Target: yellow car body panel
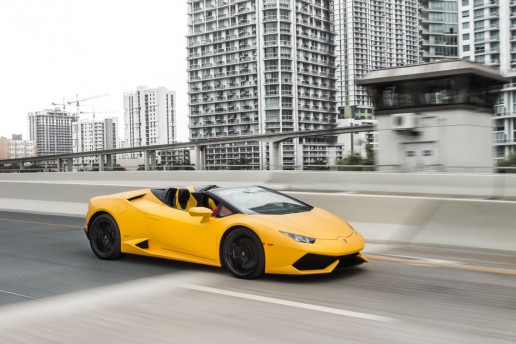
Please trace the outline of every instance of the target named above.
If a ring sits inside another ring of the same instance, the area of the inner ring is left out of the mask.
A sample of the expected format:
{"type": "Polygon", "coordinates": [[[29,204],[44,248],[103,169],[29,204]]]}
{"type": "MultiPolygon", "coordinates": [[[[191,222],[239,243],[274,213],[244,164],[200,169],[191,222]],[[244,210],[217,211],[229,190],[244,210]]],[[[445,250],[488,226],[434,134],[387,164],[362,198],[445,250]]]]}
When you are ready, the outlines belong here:
{"type": "MultiPolygon", "coordinates": [[[[279,215],[249,214],[235,214],[223,217],[213,217],[193,216],[187,211],[174,208],[166,204],[152,193],[151,189],[142,189],[123,193],[92,198],[89,203],[85,230],[88,235],[88,227],[97,215],[107,213],[116,221],[120,232],[121,252],[126,253],[191,262],[221,267],[220,247],[227,231],[237,227],[244,227],[253,231],[259,238],[263,245],[265,256],[265,273],[276,274],[294,274],[301,275],[331,273],[339,264],[338,257],[355,254],[361,262],[368,261],[359,253],[364,247],[365,241],[361,234],[340,218],[319,208],[314,208],[310,211],[279,215]],[[307,254],[335,257],[335,262],[330,260],[326,267],[315,269],[298,269],[293,265],[307,254]],[[282,231],[316,238],[313,244],[298,242],[287,236],[282,231]]],[[[204,208],[199,211],[206,214],[208,209],[204,208]]]]}

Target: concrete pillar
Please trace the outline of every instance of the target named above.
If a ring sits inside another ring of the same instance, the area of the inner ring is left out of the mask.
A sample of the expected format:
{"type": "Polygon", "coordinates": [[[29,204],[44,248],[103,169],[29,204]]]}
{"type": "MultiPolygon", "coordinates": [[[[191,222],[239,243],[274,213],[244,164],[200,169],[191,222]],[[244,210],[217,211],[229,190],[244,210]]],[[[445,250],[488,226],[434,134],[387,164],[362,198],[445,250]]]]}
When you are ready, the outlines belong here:
{"type": "Polygon", "coordinates": [[[195,169],[198,170],[204,170],[205,168],[205,147],[203,146],[196,146],[194,147],[195,161],[195,169]]]}
{"type": "Polygon", "coordinates": [[[62,171],[62,161],[59,157],[57,160],[57,171],[60,172],[62,171]]]}
{"type": "Polygon", "coordinates": [[[278,170],[282,169],[280,158],[281,158],[280,151],[280,142],[270,142],[269,145],[269,153],[270,169],[273,170],[278,170]]]}
{"type": "Polygon", "coordinates": [[[111,154],[107,154],[106,157],[106,164],[107,170],[112,171],[113,169],[113,159],[111,154]]]}
{"type": "Polygon", "coordinates": [[[157,163],[156,158],[157,156],[156,151],[150,151],[149,154],[150,158],[150,162],[151,170],[156,170],[157,163]]]}
{"type": "Polygon", "coordinates": [[[73,158],[68,158],[67,161],[67,171],[69,172],[73,172],[73,158]]]}
{"type": "Polygon", "coordinates": [[[104,155],[100,154],[102,155],[99,155],[99,171],[103,171],[105,170],[104,167],[104,155]]]}
{"type": "Polygon", "coordinates": [[[25,162],[23,161],[21,161],[19,165],[19,169],[22,170],[24,170],[24,166],[25,162]]]}
{"type": "Polygon", "coordinates": [[[144,161],[145,171],[149,171],[150,169],[149,163],[150,157],[150,151],[144,151],[144,161]]]}

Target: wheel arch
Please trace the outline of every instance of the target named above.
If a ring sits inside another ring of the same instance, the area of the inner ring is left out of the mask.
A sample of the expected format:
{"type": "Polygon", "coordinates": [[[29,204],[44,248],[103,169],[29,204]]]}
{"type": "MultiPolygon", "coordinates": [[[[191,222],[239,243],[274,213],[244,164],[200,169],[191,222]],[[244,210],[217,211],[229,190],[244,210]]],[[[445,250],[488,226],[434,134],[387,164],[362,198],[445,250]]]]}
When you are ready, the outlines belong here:
{"type": "Polygon", "coordinates": [[[89,236],[90,228],[91,224],[95,221],[95,219],[104,214],[110,216],[116,223],[116,220],[114,216],[112,214],[105,210],[99,210],[96,212],[90,217],[88,222],[87,223],[88,232],[87,233],[88,238],[89,240],[89,236]]]}

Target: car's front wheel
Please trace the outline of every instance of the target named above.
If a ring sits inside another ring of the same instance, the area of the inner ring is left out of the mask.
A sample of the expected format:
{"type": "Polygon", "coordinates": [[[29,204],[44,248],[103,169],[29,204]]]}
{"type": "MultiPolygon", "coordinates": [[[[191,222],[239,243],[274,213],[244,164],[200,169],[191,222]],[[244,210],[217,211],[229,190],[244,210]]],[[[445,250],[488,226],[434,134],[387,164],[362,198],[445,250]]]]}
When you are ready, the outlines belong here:
{"type": "Polygon", "coordinates": [[[89,238],[91,247],[96,256],[102,259],[110,260],[119,258],[122,256],[121,249],[120,234],[118,226],[115,220],[109,214],[102,214],[95,218],[89,229],[89,238]]]}
{"type": "Polygon", "coordinates": [[[264,273],[265,265],[265,255],[262,243],[257,235],[249,229],[245,228],[236,228],[229,233],[225,239],[221,248],[221,257],[223,266],[232,274],[237,278],[248,279],[253,279],[259,277],[264,273]]]}

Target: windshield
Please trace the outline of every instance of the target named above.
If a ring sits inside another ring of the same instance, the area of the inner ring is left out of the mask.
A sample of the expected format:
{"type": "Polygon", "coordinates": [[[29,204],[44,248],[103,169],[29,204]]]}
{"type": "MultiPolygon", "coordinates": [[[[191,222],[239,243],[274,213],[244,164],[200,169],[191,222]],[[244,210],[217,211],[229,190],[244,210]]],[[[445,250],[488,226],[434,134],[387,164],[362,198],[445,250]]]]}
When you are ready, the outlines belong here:
{"type": "Polygon", "coordinates": [[[219,196],[232,205],[245,213],[252,214],[285,214],[309,211],[313,208],[312,207],[292,198],[277,192],[257,186],[248,187],[210,190],[210,191],[219,196]]]}

